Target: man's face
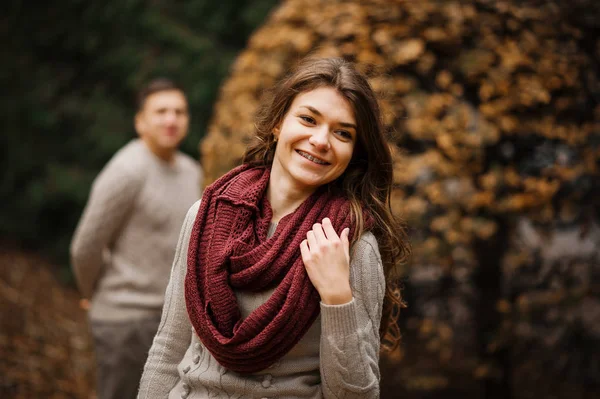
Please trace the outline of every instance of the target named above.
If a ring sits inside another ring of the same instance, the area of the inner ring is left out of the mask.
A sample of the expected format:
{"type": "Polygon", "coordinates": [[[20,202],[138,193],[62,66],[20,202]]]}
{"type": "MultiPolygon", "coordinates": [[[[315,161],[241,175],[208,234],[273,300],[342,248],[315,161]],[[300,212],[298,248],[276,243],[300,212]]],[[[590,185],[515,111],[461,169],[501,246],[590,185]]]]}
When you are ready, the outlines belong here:
{"type": "Polygon", "coordinates": [[[178,90],[167,90],[154,93],[147,97],[142,109],[137,114],[135,120],[135,125],[137,132],[140,137],[150,148],[154,152],[158,155],[168,157],[174,153],[187,134],[189,126],[189,121],[188,106],[186,98],[182,92],[178,90]]]}

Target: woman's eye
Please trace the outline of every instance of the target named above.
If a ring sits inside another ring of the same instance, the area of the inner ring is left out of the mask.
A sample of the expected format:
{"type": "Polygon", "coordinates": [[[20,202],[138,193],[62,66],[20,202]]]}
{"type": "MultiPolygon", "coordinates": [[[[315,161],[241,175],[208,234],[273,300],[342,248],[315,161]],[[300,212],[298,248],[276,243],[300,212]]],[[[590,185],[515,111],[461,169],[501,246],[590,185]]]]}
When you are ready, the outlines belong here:
{"type": "Polygon", "coordinates": [[[305,115],[301,115],[300,118],[306,122],[311,124],[315,123],[315,122],[314,118],[305,115]]]}
{"type": "Polygon", "coordinates": [[[340,130],[342,131],[337,131],[337,134],[344,138],[344,139],[348,140],[352,140],[352,134],[347,131],[346,131],[340,130]]]}

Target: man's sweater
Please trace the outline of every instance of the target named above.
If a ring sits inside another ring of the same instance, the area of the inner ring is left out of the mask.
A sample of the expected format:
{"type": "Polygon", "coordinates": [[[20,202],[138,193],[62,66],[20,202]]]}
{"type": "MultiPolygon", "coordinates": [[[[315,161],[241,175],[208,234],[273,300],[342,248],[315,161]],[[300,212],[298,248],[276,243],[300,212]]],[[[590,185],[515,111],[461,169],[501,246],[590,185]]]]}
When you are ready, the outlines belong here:
{"type": "MultiPolygon", "coordinates": [[[[379,332],[385,283],[377,242],[372,233],[365,233],[352,249],[350,276],[353,298],[351,302],[341,305],[326,305],[322,303],[320,316],[295,347],[271,367],[258,373],[242,375],[226,369],[218,363],[194,333],[186,309],[184,293],[184,282],[187,269],[187,254],[190,235],[199,207],[199,201],[189,211],[183,226],[174,261],[159,329],[152,345],[141,382],[138,399],[189,399],[212,398],[226,399],[259,398],[327,398],[375,399],[379,397],[379,332]]],[[[263,292],[236,292],[237,300],[244,318],[268,299],[274,289],[263,292]]]]}
{"type": "Polygon", "coordinates": [[[91,299],[90,319],[101,321],[123,321],[157,314],[161,311],[179,231],[189,207],[200,198],[202,174],[198,163],[188,156],[178,152],[173,162],[168,163],[155,156],[141,140],[135,139],[118,151],[94,181],[88,202],[75,232],[71,245],[71,259],[77,283],[83,296],[91,299]]]}

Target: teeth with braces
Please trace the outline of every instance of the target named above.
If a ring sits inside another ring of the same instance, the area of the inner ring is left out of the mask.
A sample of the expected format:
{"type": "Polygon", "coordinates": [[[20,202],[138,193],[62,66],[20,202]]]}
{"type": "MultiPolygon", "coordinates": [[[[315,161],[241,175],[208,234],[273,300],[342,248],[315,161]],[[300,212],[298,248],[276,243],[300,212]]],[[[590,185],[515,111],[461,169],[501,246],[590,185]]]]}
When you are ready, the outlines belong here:
{"type": "Polygon", "coordinates": [[[325,165],[328,163],[326,162],[325,162],[312,156],[309,154],[302,151],[298,151],[299,154],[309,160],[314,162],[318,164],[325,165]]]}

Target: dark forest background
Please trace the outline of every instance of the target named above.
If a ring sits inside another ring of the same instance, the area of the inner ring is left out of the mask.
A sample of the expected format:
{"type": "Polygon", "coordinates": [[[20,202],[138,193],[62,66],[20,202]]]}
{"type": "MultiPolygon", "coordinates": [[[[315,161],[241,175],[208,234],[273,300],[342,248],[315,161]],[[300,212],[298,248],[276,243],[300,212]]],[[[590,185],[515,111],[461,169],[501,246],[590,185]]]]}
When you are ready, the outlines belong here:
{"type": "Polygon", "coordinates": [[[198,159],[198,144],[205,132],[219,86],[234,58],[245,45],[250,33],[261,23],[276,1],[266,0],[209,1],[201,0],[174,2],[169,1],[125,0],[93,2],[74,0],[56,0],[32,4],[24,1],[9,0],[4,3],[0,26],[1,47],[0,82],[3,93],[0,106],[2,129],[0,137],[0,237],[47,254],[66,268],[68,243],[87,197],[92,180],[115,151],[134,136],[133,119],[136,90],[152,77],[167,76],[179,82],[188,92],[192,118],[190,132],[183,145],[184,151],[198,159]]]}

